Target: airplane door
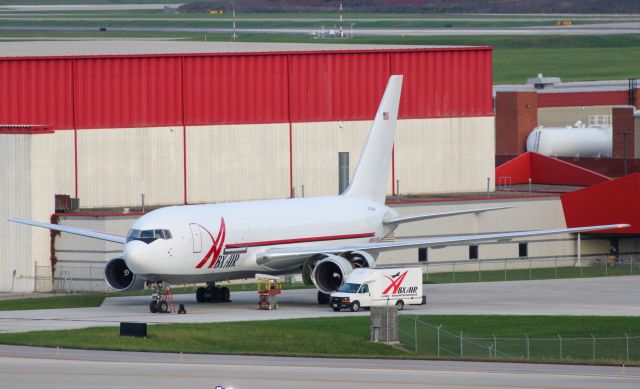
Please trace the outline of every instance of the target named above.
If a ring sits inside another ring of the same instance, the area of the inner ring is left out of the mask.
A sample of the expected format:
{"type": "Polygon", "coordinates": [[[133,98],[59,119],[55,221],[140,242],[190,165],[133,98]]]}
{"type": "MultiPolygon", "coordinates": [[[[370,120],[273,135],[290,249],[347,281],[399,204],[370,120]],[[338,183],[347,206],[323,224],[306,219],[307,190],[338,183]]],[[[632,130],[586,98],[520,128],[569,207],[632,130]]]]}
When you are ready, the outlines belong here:
{"type": "Polygon", "coordinates": [[[190,228],[192,233],[193,245],[193,252],[196,253],[200,253],[202,250],[202,238],[201,231],[199,226],[195,224],[190,224],[190,228]]]}

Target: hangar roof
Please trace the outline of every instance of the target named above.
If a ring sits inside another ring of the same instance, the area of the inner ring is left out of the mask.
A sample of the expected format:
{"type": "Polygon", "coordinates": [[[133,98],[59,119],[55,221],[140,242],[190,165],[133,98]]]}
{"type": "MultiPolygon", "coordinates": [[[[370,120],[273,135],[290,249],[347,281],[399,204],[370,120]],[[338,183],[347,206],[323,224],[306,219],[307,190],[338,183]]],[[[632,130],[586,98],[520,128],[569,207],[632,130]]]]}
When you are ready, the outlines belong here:
{"type": "Polygon", "coordinates": [[[330,51],[377,50],[410,49],[442,49],[449,48],[466,49],[470,47],[458,46],[374,45],[330,44],[284,43],[254,42],[202,42],[170,40],[75,40],[73,41],[41,41],[19,42],[6,42],[0,43],[0,57],[28,57],[104,55],[133,55],[140,54],[144,55],[161,54],[234,53],[267,52],[297,52],[330,51]]]}

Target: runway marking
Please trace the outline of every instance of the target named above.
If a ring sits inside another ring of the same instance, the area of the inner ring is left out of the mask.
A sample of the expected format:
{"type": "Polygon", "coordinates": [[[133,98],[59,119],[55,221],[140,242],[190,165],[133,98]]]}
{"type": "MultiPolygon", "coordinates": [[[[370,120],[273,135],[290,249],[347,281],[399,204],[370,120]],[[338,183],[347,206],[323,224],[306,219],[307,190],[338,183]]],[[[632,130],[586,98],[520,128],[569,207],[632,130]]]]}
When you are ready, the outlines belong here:
{"type": "MultiPolygon", "coordinates": [[[[134,377],[139,378],[143,377],[168,379],[193,380],[193,379],[200,380],[218,381],[222,380],[253,381],[292,382],[311,383],[356,384],[371,383],[387,385],[405,385],[430,386],[471,388],[515,388],[538,389],[579,389],[584,388],[579,386],[564,387],[550,386],[532,386],[519,384],[513,385],[487,384],[475,384],[467,383],[461,384],[437,382],[432,382],[423,380],[417,381],[404,381],[380,380],[366,381],[349,379],[297,378],[289,378],[281,376],[272,378],[268,377],[226,376],[198,376],[183,374],[156,374],[150,375],[135,373],[125,373],[119,372],[117,377],[134,377]]],[[[102,377],[108,377],[112,378],[112,374],[98,373],[87,373],[75,372],[71,373],[61,372],[49,372],[17,371],[15,372],[0,372],[0,376],[10,376],[14,375],[23,376],[39,376],[102,377]]]]}
{"type": "MultiPolygon", "coordinates": [[[[275,365],[280,369],[301,370],[312,368],[319,370],[327,370],[332,372],[336,370],[368,370],[383,371],[391,373],[408,373],[423,374],[434,373],[458,375],[471,375],[475,374],[497,376],[529,376],[533,377],[538,376],[562,378],[569,378],[574,377],[604,379],[615,379],[627,381],[636,381],[640,379],[640,375],[628,375],[588,373],[536,372],[525,372],[473,370],[459,370],[417,367],[396,369],[362,366],[345,367],[341,366],[283,366],[275,363],[273,364],[251,365],[252,369],[259,369],[272,370],[275,365]]],[[[43,361],[73,362],[78,361],[89,363],[131,364],[131,363],[152,365],[157,364],[162,364],[180,366],[199,366],[214,365],[219,368],[225,367],[244,369],[249,365],[240,363],[229,363],[221,364],[217,361],[211,362],[187,361],[183,362],[163,361],[132,361],[102,360],[90,360],[75,358],[68,358],[57,356],[53,358],[42,356],[26,356],[22,357],[0,356],[0,360],[5,359],[35,359],[43,361]]],[[[562,389],[575,387],[535,386],[517,384],[517,387],[532,389],[542,388],[549,389],[562,389]]],[[[308,382],[342,382],[347,383],[351,382],[362,383],[362,381],[313,379],[308,382]]],[[[100,375],[103,373],[69,373],[80,375],[100,375]]],[[[454,384],[448,384],[449,386],[476,387],[471,384],[460,385],[454,384]]],[[[488,387],[500,387],[511,388],[511,385],[492,385],[488,387]]],[[[14,372],[0,372],[0,375],[10,375],[14,372]]],[[[376,380],[375,383],[387,383],[376,380]]],[[[487,385],[480,385],[477,387],[487,387],[487,385]]],[[[226,377],[236,379],[239,377],[226,377]]],[[[186,360],[187,355],[182,355],[186,360]]],[[[128,375],[124,373],[118,375],[128,375]]],[[[139,374],[129,374],[134,376],[139,374]]],[[[292,379],[296,381],[301,379],[292,379]]],[[[392,384],[397,382],[388,382],[392,384]]]]}

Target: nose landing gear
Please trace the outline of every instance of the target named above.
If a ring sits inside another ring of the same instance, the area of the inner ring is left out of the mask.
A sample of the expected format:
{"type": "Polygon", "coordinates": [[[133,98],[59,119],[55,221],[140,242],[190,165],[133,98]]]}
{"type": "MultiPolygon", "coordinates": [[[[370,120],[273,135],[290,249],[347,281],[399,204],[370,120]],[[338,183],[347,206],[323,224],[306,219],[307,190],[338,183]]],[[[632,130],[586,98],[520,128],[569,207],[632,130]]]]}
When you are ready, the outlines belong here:
{"type": "Polygon", "coordinates": [[[199,287],[196,291],[196,299],[198,303],[213,302],[230,302],[230,292],[229,288],[225,287],[220,287],[216,286],[214,282],[208,282],[206,287],[199,287]]]}
{"type": "Polygon", "coordinates": [[[153,284],[154,291],[149,307],[151,313],[167,313],[176,311],[171,287],[163,282],[160,281],[153,284]]]}

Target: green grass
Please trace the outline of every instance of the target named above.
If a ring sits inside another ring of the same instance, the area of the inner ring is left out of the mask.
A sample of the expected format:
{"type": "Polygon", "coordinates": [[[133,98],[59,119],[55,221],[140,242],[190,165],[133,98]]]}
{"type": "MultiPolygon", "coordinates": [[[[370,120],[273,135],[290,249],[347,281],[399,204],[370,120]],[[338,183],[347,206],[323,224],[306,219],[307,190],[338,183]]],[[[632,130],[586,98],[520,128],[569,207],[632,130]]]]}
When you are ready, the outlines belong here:
{"type": "Polygon", "coordinates": [[[552,362],[565,362],[619,364],[623,363],[640,365],[640,317],[550,316],[455,316],[425,315],[416,317],[402,315],[399,322],[400,338],[406,348],[421,356],[429,358],[454,358],[520,360],[552,362]],[[439,340],[439,344],[437,326],[441,326],[439,340]],[[492,355],[495,346],[499,351],[492,355]]]}
{"type": "Polygon", "coordinates": [[[272,355],[366,357],[399,357],[406,354],[402,351],[383,345],[369,342],[369,318],[360,316],[313,319],[275,320],[252,322],[156,325],[148,327],[148,338],[119,337],[119,327],[104,327],[75,330],[34,332],[11,334],[0,334],[0,343],[7,344],[88,349],[128,350],[166,352],[251,354],[272,355]]]}
{"type": "Polygon", "coordinates": [[[640,317],[590,316],[528,316],[506,315],[480,315],[476,316],[462,315],[420,315],[420,319],[435,325],[443,324],[443,328],[456,333],[463,332],[465,336],[482,336],[494,334],[499,337],[520,336],[526,334],[531,337],[538,336],[555,336],[559,333],[563,336],[583,336],[590,337],[591,333],[597,336],[620,335],[624,336],[625,332],[631,335],[640,335],[640,317]]]}
{"type": "MultiPolygon", "coordinates": [[[[255,322],[153,325],[148,327],[148,338],[120,337],[118,327],[105,327],[71,330],[0,334],[0,344],[70,348],[189,353],[242,354],[292,356],[390,358],[437,358],[435,332],[421,323],[418,328],[419,346],[418,353],[414,353],[415,340],[405,334],[416,334],[412,316],[400,315],[401,339],[406,350],[369,342],[369,317],[345,315],[329,318],[280,320],[255,322]]],[[[499,359],[516,360],[526,359],[522,340],[525,333],[530,339],[530,361],[543,361],[617,364],[626,359],[625,342],[598,339],[595,361],[593,357],[591,334],[598,338],[623,336],[626,332],[630,337],[640,334],[640,317],[496,316],[425,315],[417,317],[421,321],[441,326],[441,358],[456,358],[453,352],[445,354],[444,350],[455,351],[459,346],[459,339],[449,335],[463,333],[465,350],[462,356],[466,359],[488,359],[487,349],[476,345],[493,344],[493,334],[499,339],[499,359]],[[557,355],[559,333],[563,340],[563,358],[557,355]],[[584,338],[588,341],[577,342],[574,338],[584,338]],[[506,338],[518,338],[510,344],[506,338]]],[[[630,341],[630,358],[625,363],[638,364],[640,360],[640,341],[630,341]]]]}
{"type": "MultiPolygon", "coordinates": [[[[569,267],[547,268],[519,269],[501,270],[462,271],[450,272],[442,272],[427,274],[423,274],[423,281],[428,284],[451,283],[478,282],[503,281],[526,280],[562,279],[610,276],[623,276],[627,275],[640,274],[640,269],[633,269],[623,266],[605,268],[604,266],[590,267],[581,267],[567,266],[569,267]]],[[[437,270],[437,264],[431,268],[437,270]]]]}
{"type": "Polygon", "coordinates": [[[96,307],[100,306],[103,302],[107,294],[89,293],[90,294],[69,295],[49,297],[2,300],[0,302],[0,311],[19,310],[50,309],[73,308],[96,307]]]}

